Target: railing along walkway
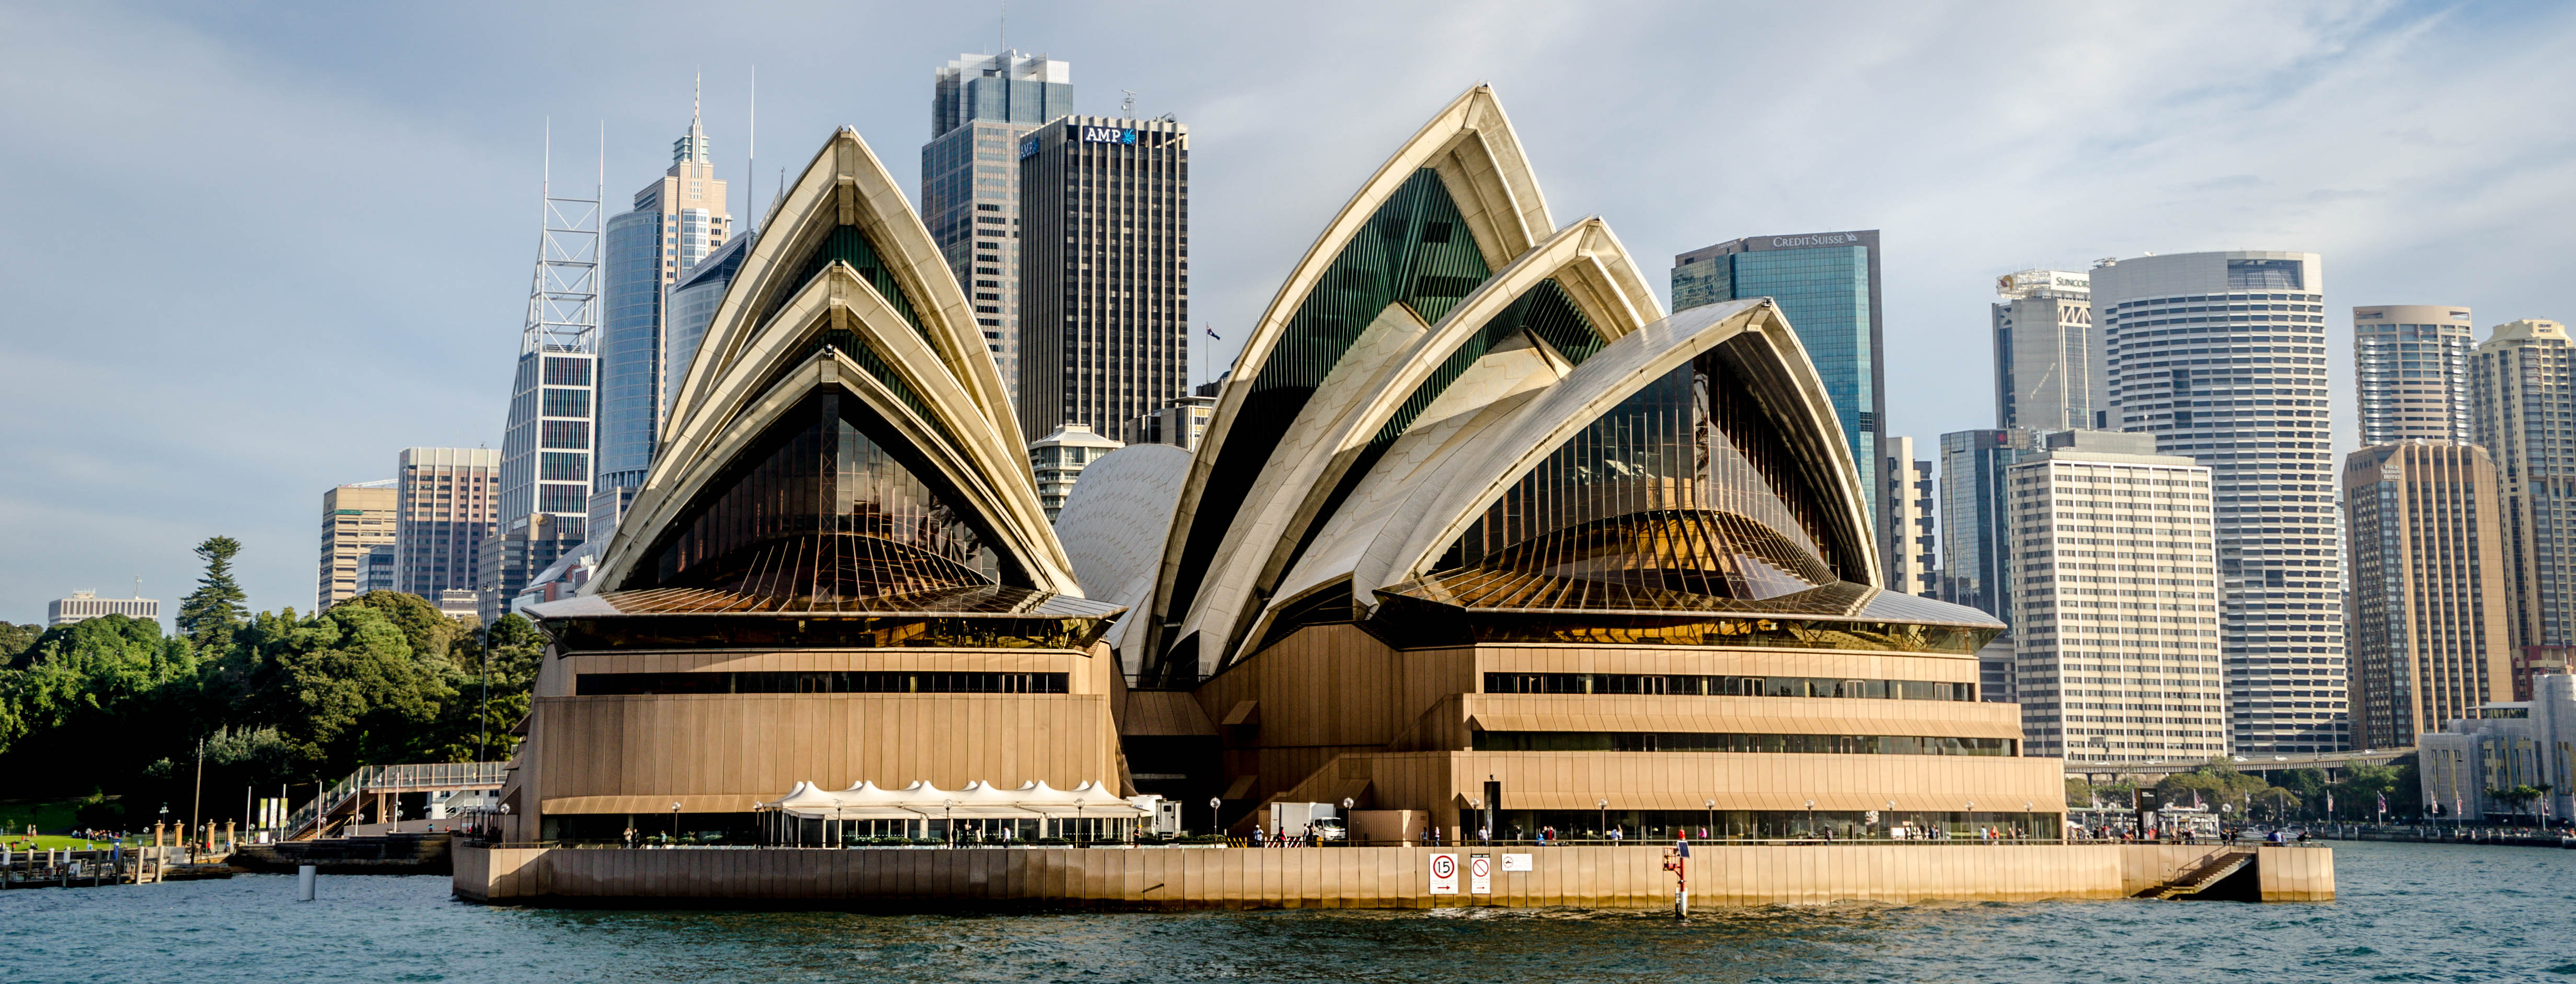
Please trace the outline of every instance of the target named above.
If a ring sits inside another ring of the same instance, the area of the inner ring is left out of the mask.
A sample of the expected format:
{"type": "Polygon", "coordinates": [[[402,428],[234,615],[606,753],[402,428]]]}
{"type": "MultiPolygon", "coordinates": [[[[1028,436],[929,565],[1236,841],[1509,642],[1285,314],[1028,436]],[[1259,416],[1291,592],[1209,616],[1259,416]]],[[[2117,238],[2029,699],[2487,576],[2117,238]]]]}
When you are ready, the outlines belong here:
{"type": "Polygon", "coordinates": [[[363,767],[331,786],[287,818],[285,840],[302,840],[318,836],[327,829],[329,819],[345,811],[353,814],[359,801],[368,794],[501,788],[508,763],[500,762],[405,764],[363,767]]]}

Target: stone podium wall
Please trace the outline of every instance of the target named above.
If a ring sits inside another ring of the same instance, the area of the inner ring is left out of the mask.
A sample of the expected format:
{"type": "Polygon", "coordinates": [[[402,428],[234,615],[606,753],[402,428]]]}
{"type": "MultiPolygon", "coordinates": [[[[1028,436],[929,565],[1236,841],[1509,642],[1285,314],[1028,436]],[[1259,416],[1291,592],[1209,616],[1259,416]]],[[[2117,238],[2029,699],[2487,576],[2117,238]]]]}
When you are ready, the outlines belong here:
{"type": "MultiPolygon", "coordinates": [[[[595,904],[607,902],[794,903],[824,907],[951,908],[1066,907],[1173,909],[1518,907],[1661,908],[1671,905],[1673,878],[1662,869],[1663,847],[1642,845],[1481,850],[1392,847],[1230,849],[1180,848],[803,849],[787,848],[614,849],[458,847],[454,859],[455,893],[468,900],[494,903],[595,904]],[[1495,855],[1490,894],[1473,894],[1462,871],[1457,894],[1431,894],[1430,864],[1434,853],[1495,855]],[[1531,854],[1531,871],[1500,871],[1505,854],[1531,854]]],[[[2190,868],[2217,849],[2206,846],[2128,845],[1841,844],[1802,846],[1695,846],[1691,875],[1693,905],[1711,907],[1866,900],[1888,902],[2123,898],[2190,868]]],[[[2329,900],[2334,892],[2331,848],[2263,848],[2257,861],[2265,901],[2329,900]]]]}

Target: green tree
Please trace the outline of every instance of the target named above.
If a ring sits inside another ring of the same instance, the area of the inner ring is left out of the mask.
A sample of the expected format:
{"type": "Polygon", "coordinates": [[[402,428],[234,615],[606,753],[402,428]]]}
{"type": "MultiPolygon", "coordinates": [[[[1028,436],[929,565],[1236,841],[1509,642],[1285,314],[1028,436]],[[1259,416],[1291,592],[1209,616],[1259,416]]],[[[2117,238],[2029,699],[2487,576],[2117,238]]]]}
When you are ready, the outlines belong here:
{"type": "Polygon", "coordinates": [[[42,626],[31,624],[21,625],[0,621],[0,667],[22,668],[21,658],[32,653],[35,643],[44,630],[42,626]]]}
{"type": "Polygon", "coordinates": [[[2375,819],[2378,815],[2379,798],[2385,795],[2391,814],[2410,815],[2417,812],[2420,794],[2412,767],[2402,769],[2368,762],[2353,762],[2344,769],[2344,778],[2331,786],[2337,819],[2375,819]]]}
{"type": "Polygon", "coordinates": [[[86,791],[102,778],[131,773],[153,758],[169,754],[168,746],[190,731],[197,662],[185,640],[164,637],[157,622],[109,615],[47,630],[26,658],[24,667],[0,670],[0,772],[10,777],[12,788],[46,792],[68,782],[86,791]]]}
{"type": "Polygon", "coordinates": [[[199,587],[183,600],[176,622],[177,629],[203,649],[220,649],[228,644],[233,633],[249,616],[243,603],[246,597],[231,573],[231,560],[241,549],[239,542],[229,537],[215,536],[204,541],[193,550],[205,562],[206,572],[199,582],[199,587]]]}
{"type": "Polygon", "coordinates": [[[445,659],[418,659],[402,630],[374,607],[343,604],[288,631],[255,678],[269,700],[268,714],[303,760],[311,763],[324,775],[340,773],[361,764],[382,764],[400,761],[456,694],[444,676],[445,659]]]}

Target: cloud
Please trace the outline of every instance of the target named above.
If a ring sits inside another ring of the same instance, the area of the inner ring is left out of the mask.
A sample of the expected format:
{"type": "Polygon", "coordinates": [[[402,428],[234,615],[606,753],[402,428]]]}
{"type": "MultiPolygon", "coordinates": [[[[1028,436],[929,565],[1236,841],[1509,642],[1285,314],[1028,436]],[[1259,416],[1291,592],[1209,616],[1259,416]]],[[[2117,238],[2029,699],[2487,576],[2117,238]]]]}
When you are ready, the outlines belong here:
{"type": "MultiPolygon", "coordinates": [[[[1010,43],[1071,61],[1080,112],[1108,113],[1133,89],[1142,115],[1172,112],[1193,128],[1193,320],[1218,328],[1220,367],[1323,224],[1396,144],[1470,83],[1492,82],[1512,113],[1559,222],[1601,213],[1651,271],[1672,254],[1743,235],[1858,228],[1884,230],[1891,432],[1921,438],[1990,423],[1986,305],[1994,275],[2035,262],[2080,267],[2096,257],[2257,246],[2324,253],[2329,304],[2469,303],[2485,322],[2566,316],[2576,89],[2576,12],[2556,7],[2447,7],[2368,2],[2285,5],[1430,3],[1289,4],[1013,4],[1010,43]]],[[[173,598],[194,575],[188,544],[216,531],[244,539],[243,575],[258,606],[309,605],[317,497],[334,483],[385,477],[403,446],[496,444],[534,246],[540,128],[555,120],[557,182],[605,181],[613,203],[660,171],[686,118],[691,74],[705,71],[707,126],[728,177],[740,169],[745,75],[756,61],[762,84],[761,194],[840,123],[854,124],[899,175],[917,159],[933,66],[994,45],[994,12],[981,6],[821,3],[378,6],[247,3],[216,5],[17,5],[0,12],[0,177],[12,191],[12,234],[0,249],[0,453],[10,464],[0,515],[0,618],[33,619],[45,599],[141,574],[173,598]]],[[[2348,352],[2332,361],[2345,447],[2351,442],[2348,352]]]]}

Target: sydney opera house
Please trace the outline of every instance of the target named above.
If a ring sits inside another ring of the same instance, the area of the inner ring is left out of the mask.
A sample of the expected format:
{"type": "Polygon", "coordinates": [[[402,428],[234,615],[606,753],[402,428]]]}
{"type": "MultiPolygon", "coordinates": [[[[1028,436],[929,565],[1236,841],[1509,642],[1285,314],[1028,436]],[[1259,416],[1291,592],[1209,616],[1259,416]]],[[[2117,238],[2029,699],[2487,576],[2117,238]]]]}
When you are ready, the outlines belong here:
{"type": "Polygon", "coordinates": [[[1603,219],[1558,224],[1493,93],[1478,87],[1445,108],[1367,179],[1283,279],[1228,376],[1201,446],[1134,445],[1091,465],[1052,525],[1041,508],[1009,397],[961,290],[893,178],[853,130],[834,134],[773,209],[679,388],[658,458],[585,594],[533,608],[553,644],[504,798],[510,842],[610,839],[638,825],[738,841],[777,837],[781,815],[867,817],[868,801],[911,802],[846,834],[926,833],[958,823],[921,805],[991,802],[1014,836],[1081,835],[1039,807],[1051,795],[1099,817],[1140,815],[1159,794],[1189,829],[1247,829],[1271,803],[1347,803],[1362,838],[1585,836],[1611,826],[1637,836],[1867,839],[1995,831],[2053,840],[2063,811],[2059,762],[2020,756],[2017,706],[1978,701],[1976,650],[2003,627],[1981,612],[1883,589],[1859,475],[1813,366],[1769,300],[1729,301],[1668,314],[1603,219]]]}

